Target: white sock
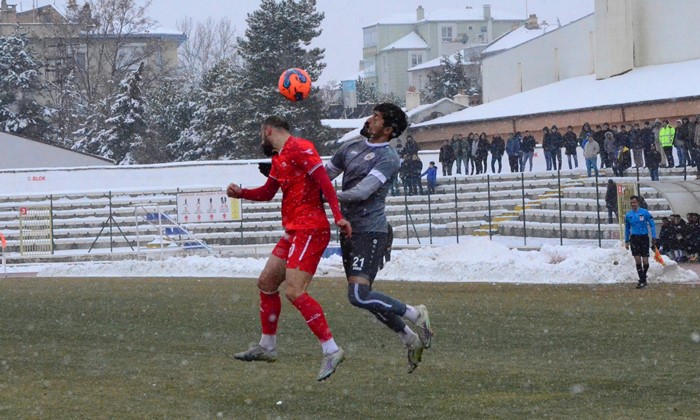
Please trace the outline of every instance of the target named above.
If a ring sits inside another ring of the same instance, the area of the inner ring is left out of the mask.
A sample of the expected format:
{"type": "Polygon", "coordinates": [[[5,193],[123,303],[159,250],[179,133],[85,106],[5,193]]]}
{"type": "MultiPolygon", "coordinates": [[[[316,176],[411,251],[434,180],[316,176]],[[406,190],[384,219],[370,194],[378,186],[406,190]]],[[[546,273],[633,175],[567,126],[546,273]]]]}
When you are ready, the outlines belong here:
{"type": "Polygon", "coordinates": [[[339,348],[335,342],[333,338],[321,343],[322,347],[323,353],[326,354],[334,353],[339,350],[339,348]]]}
{"type": "Polygon", "coordinates": [[[407,346],[410,345],[415,342],[415,340],[419,336],[412,330],[407,326],[406,326],[403,331],[398,333],[399,337],[403,343],[403,344],[407,346]]]}
{"type": "Polygon", "coordinates": [[[416,308],[412,306],[407,304],[406,307],[406,311],[403,317],[408,319],[409,320],[414,323],[417,321],[420,314],[416,308]]]}
{"type": "Polygon", "coordinates": [[[276,349],[276,335],[270,335],[262,334],[259,344],[261,346],[266,349],[271,351],[276,349]]]}

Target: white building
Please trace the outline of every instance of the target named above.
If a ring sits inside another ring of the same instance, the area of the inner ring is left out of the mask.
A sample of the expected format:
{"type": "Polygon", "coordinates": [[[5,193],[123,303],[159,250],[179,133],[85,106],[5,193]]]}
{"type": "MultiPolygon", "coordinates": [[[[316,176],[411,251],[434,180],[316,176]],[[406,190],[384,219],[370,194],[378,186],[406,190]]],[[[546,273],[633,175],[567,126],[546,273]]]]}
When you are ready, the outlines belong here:
{"type": "Polygon", "coordinates": [[[42,168],[71,167],[98,166],[114,166],[114,161],[96,156],[77,152],[37,141],[9,134],[4,132],[0,132],[0,141],[2,153],[0,153],[0,169],[19,169],[42,168]]]}

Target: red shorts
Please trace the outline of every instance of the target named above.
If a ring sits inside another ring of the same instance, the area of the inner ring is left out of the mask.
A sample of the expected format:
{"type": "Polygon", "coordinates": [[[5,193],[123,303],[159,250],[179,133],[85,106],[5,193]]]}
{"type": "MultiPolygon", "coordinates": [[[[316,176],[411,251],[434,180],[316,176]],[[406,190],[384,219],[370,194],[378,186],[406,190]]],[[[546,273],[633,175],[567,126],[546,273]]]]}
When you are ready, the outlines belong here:
{"type": "Polygon", "coordinates": [[[330,240],[330,228],[322,229],[305,230],[287,231],[274,248],[271,254],[277,257],[286,260],[288,269],[297,269],[314,275],[322,255],[330,240]]]}

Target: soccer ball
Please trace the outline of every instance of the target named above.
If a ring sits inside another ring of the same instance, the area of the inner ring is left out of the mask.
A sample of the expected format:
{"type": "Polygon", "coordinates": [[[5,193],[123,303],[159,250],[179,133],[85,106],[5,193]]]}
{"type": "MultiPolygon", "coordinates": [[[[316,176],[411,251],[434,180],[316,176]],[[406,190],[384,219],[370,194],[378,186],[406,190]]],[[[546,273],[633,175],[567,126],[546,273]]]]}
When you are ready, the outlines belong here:
{"type": "Polygon", "coordinates": [[[301,101],[309,96],[311,89],[311,78],[305,70],[297,68],[291,68],[282,73],[279,79],[278,87],[281,94],[289,100],[293,102],[301,101]]]}

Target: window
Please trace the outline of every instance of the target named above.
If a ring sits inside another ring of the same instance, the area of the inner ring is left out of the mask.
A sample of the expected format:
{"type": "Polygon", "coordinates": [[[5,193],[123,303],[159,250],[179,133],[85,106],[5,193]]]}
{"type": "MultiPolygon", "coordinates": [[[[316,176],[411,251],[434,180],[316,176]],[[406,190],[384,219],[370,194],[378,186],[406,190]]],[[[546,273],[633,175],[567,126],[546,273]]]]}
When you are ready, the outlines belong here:
{"type": "Polygon", "coordinates": [[[363,36],[364,48],[375,47],[377,46],[377,29],[378,28],[374,27],[373,28],[369,28],[364,30],[363,32],[363,36]]]}
{"type": "Polygon", "coordinates": [[[77,52],[75,55],[76,65],[78,69],[82,70],[86,70],[86,53],[84,52],[77,52]]]}
{"type": "Polygon", "coordinates": [[[486,33],[487,31],[487,26],[481,26],[480,30],[482,33],[486,33]]]}
{"type": "Polygon", "coordinates": [[[420,64],[422,64],[423,60],[423,55],[420,53],[412,53],[411,56],[411,67],[414,67],[420,64]]]}
{"type": "Polygon", "coordinates": [[[442,41],[451,41],[453,38],[453,28],[450,26],[446,26],[441,28],[441,37],[442,41]]]}

